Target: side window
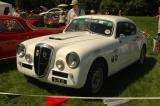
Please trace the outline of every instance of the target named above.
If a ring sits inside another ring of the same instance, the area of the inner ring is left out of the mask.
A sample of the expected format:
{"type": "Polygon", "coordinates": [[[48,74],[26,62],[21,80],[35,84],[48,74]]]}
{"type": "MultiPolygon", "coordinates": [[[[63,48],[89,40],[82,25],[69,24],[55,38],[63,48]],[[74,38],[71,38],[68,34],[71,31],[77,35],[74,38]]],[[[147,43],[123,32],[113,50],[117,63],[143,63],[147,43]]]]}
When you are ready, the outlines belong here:
{"type": "Polygon", "coordinates": [[[136,26],[134,24],[130,23],[129,22],[130,33],[131,31],[130,35],[135,35],[137,31],[136,26]]]}
{"type": "Polygon", "coordinates": [[[136,26],[133,24],[129,22],[120,22],[117,24],[116,37],[119,37],[121,35],[119,34],[124,34],[126,36],[135,35],[137,31],[136,30],[136,26]]]}
{"type": "Polygon", "coordinates": [[[120,35],[121,34],[127,35],[128,25],[126,22],[119,22],[118,24],[117,22],[116,35],[117,39],[120,35]]]}
{"type": "Polygon", "coordinates": [[[96,23],[91,23],[91,25],[90,26],[92,27],[90,27],[91,31],[101,34],[106,35],[110,35],[111,33],[112,27],[110,27],[104,24],[96,23]]]}
{"type": "Polygon", "coordinates": [[[0,19],[0,33],[19,33],[24,32],[24,29],[21,24],[17,21],[13,19],[0,19]]]}

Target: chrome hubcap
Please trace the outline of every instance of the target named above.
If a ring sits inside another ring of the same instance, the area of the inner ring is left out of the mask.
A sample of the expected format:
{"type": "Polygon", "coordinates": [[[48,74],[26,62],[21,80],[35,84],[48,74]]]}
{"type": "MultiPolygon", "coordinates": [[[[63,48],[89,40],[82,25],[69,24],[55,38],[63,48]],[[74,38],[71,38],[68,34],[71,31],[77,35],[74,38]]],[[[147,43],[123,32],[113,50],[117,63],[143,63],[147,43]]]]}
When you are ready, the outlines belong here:
{"type": "Polygon", "coordinates": [[[103,83],[103,69],[102,68],[98,68],[93,75],[92,80],[92,89],[93,93],[94,93],[98,92],[101,87],[103,83]]]}

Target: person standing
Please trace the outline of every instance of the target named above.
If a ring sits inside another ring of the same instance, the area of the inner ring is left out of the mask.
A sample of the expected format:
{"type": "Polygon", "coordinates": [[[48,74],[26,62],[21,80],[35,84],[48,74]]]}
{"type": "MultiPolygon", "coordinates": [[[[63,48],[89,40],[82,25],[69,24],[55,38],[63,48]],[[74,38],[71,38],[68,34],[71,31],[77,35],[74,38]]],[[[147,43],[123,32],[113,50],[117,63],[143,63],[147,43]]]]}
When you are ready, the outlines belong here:
{"type": "Polygon", "coordinates": [[[158,15],[156,17],[158,20],[158,33],[155,39],[153,39],[153,51],[156,51],[154,50],[159,49],[160,51],[160,6],[158,9],[158,15]]]}
{"type": "Polygon", "coordinates": [[[96,13],[94,9],[91,9],[90,11],[90,15],[91,13],[92,15],[96,13]]]}
{"type": "Polygon", "coordinates": [[[72,3],[70,4],[72,7],[72,9],[70,9],[67,15],[67,20],[66,24],[69,24],[74,18],[78,16],[85,15],[85,13],[83,9],[80,9],[79,4],[77,0],[72,0],[72,3]]]}
{"type": "Polygon", "coordinates": [[[65,12],[64,11],[60,13],[59,18],[59,27],[64,26],[65,26],[65,12]]]}
{"type": "Polygon", "coordinates": [[[13,16],[20,17],[19,10],[19,8],[17,6],[15,10],[14,8],[13,15],[13,16]]]}
{"type": "Polygon", "coordinates": [[[158,9],[158,30],[157,43],[157,48],[159,52],[160,50],[160,6],[158,9]]]}
{"type": "Polygon", "coordinates": [[[158,36],[160,36],[160,6],[158,9],[158,15],[156,16],[158,19],[158,36]]]}
{"type": "Polygon", "coordinates": [[[4,10],[4,15],[11,15],[10,12],[9,7],[6,7],[4,10]]]}
{"type": "Polygon", "coordinates": [[[118,14],[120,16],[122,16],[122,11],[123,10],[119,9],[118,14]]]}

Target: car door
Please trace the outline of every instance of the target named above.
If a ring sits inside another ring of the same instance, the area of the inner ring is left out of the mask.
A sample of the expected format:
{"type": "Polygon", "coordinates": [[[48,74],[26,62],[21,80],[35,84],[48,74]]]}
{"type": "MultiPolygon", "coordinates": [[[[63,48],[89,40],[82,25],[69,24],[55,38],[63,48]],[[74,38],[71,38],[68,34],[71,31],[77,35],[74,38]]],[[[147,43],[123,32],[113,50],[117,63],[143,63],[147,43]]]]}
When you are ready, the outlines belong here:
{"type": "Polygon", "coordinates": [[[129,39],[129,43],[130,42],[128,46],[129,46],[129,52],[132,52],[132,55],[130,60],[133,62],[133,61],[137,60],[137,55],[139,59],[139,54],[140,50],[139,45],[141,45],[141,39],[142,37],[139,33],[136,27],[133,23],[128,23],[129,31],[130,29],[130,34],[128,35],[129,39]]]}
{"type": "Polygon", "coordinates": [[[1,25],[0,30],[0,51],[1,55],[0,56],[0,60],[7,59],[9,59],[15,57],[16,52],[16,48],[19,43],[26,39],[26,36],[24,35],[25,33],[25,31],[22,25],[17,20],[9,18],[4,18],[6,19],[0,19],[0,27],[1,25]]]}
{"type": "Polygon", "coordinates": [[[120,69],[125,67],[131,63],[132,63],[135,55],[135,46],[136,48],[135,42],[134,42],[137,36],[136,35],[136,29],[134,25],[135,24],[133,24],[130,22],[119,22],[118,24],[117,22],[116,37],[116,38],[119,42],[116,49],[117,49],[118,53],[118,58],[119,62],[117,62],[117,67],[121,68],[120,69]]]}

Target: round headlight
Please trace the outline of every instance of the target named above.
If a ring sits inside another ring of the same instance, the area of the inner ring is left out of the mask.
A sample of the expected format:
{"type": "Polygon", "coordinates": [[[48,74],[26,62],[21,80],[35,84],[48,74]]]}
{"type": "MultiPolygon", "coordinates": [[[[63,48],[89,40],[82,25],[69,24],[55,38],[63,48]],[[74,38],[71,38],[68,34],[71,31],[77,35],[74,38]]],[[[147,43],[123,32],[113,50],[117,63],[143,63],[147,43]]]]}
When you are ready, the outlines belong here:
{"type": "Polygon", "coordinates": [[[32,56],[30,54],[26,54],[25,57],[25,58],[28,63],[32,63],[32,56]]]}
{"type": "Polygon", "coordinates": [[[57,68],[60,70],[64,70],[64,66],[65,68],[64,63],[62,60],[57,60],[56,63],[57,68]]]}
{"type": "Polygon", "coordinates": [[[26,49],[24,45],[23,44],[19,44],[17,48],[17,53],[19,56],[20,57],[24,57],[26,53],[26,49]]]}
{"type": "Polygon", "coordinates": [[[77,68],[80,62],[80,59],[77,53],[73,52],[72,52],[68,54],[66,58],[66,61],[69,67],[72,68],[77,68]]]}

